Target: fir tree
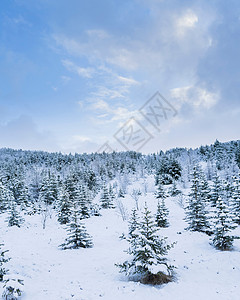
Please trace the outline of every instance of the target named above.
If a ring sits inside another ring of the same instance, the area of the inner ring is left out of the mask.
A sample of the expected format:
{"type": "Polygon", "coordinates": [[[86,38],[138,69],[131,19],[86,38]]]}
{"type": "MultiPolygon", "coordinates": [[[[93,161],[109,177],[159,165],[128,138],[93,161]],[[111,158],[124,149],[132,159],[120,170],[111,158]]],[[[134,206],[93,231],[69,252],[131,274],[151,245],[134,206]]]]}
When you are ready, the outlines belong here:
{"type": "Polygon", "coordinates": [[[106,183],[104,183],[103,186],[101,197],[100,199],[101,203],[101,207],[105,209],[114,208],[113,202],[108,189],[106,183]]]}
{"type": "Polygon", "coordinates": [[[202,175],[199,167],[196,165],[193,169],[192,178],[191,193],[190,191],[188,205],[186,208],[186,218],[185,218],[189,225],[187,229],[190,230],[194,231],[205,232],[207,231],[209,227],[209,223],[208,223],[206,206],[204,196],[205,198],[205,194],[203,193],[202,186],[202,175]]]}
{"type": "Polygon", "coordinates": [[[215,173],[213,177],[213,186],[211,196],[211,202],[213,207],[215,207],[222,193],[222,190],[223,188],[220,180],[219,177],[215,171],[215,173]]]}
{"type": "Polygon", "coordinates": [[[232,195],[232,204],[234,216],[235,221],[239,226],[240,224],[240,173],[239,175],[234,177],[233,187],[233,191],[231,197],[232,195]]]}
{"type": "Polygon", "coordinates": [[[114,204],[113,204],[116,198],[113,187],[110,183],[109,188],[109,195],[111,200],[112,206],[112,208],[114,208],[114,204]]]}
{"type": "Polygon", "coordinates": [[[12,201],[10,210],[9,215],[8,219],[7,217],[8,225],[9,227],[14,226],[20,227],[21,225],[24,221],[24,220],[20,215],[18,211],[16,206],[15,201],[12,201]]]}
{"type": "Polygon", "coordinates": [[[155,272],[153,269],[160,265],[165,265],[170,276],[172,267],[168,265],[166,257],[168,250],[174,245],[166,245],[166,238],[159,237],[157,233],[158,229],[154,220],[145,203],[144,211],[141,220],[138,222],[136,218],[136,210],[132,212],[132,217],[130,221],[129,230],[129,235],[127,241],[129,242],[130,246],[126,252],[133,257],[131,260],[126,261],[122,264],[116,265],[120,268],[120,272],[124,272],[127,276],[131,276],[135,274],[139,274],[142,282],[144,282],[145,278],[153,275],[160,276],[160,271],[155,272]]]}
{"type": "Polygon", "coordinates": [[[0,213],[5,211],[10,207],[10,203],[14,200],[12,192],[10,191],[0,182],[0,213]]]}
{"type": "Polygon", "coordinates": [[[9,251],[8,250],[4,250],[2,249],[4,245],[2,244],[0,244],[0,282],[2,282],[4,278],[3,279],[4,275],[6,275],[8,271],[4,266],[10,259],[5,257],[5,253],[9,251]]]}
{"type": "Polygon", "coordinates": [[[236,237],[235,236],[231,234],[231,231],[235,229],[238,225],[234,225],[233,218],[232,214],[230,212],[228,207],[224,201],[224,199],[220,196],[217,202],[216,203],[216,207],[214,219],[215,221],[214,236],[213,234],[212,242],[215,248],[219,250],[229,250],[232,248],[233,242],[236,237]]]}
{"type": "Polygon", "coordinates": [[[79,220],[81,220],[81,215],[75,205],[73,209],[71,218],[70,223],[67,224],[67,228],[68,236],[63,244],[59,246],[65,250],[66,249],[70,249],[87,248],[92,247],[92,239],[87,232],[85,227],[83,223],[79,220]]]}
{"type": "Polygon", "coordinates": [[[65,187],[64,186],[60,193],[59,206],[58,216],[58,220],[60,224],[65,224],[69,223],[71,214],[71,204],[69,199],[69,195],[65,187]]]}
{"type": "Polygon", "coordinates": [[[174,179],[171,187],[169,191],[171,196],[175,197],[176,196],[182,193],[181,192],[177,187],[176,182],[174,179]]]}
{"type": "Polygon", "coordinates": [[[85,186],[81,185],[83,186],[79,186],[79,190],[78,203],[81,216],[81,219],[88,218],[90,217],[89,209],[90,203],[85,186]]]}
{"type": "Polygon", "coordinates": [[[160,227],[165,228],[169,226],[168,219],[169,212],[167,208],[166,207],[164,199],[160,200],[158,200],[157,210],[156,217],[156,222],[158,227],[160,227]]]}
{"type": "Polygon", "coordinates": [[[45,179],[44,177],[39,195],[42,202],[43,201],[48,205],[50,205],[57,201],[58,197],[58,185],[56,177],[54,174],[50,174],[50,171],[48,175],[45,179]]]}
{"type": "Polygon", "coordinates": [[[162,183],[160,182],[158,182],[157,185],[157,189],[155,194],[157,199],[164,199],[166,198],[166,194],[162,183]]]}

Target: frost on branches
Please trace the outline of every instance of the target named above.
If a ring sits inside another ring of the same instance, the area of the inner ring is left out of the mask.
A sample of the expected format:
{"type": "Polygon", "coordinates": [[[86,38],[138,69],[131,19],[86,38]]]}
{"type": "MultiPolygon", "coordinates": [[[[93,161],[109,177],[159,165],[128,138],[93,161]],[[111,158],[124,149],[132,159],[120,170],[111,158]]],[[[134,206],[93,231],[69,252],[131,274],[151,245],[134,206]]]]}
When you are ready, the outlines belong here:
{"type": "Polygon", "coordinates": [[[157,227],[153,217],[145,204],[144,210],[140,219],[138,217],[135,209],[133,210],[129,225],[129,233],[127,239],[129,246],[128,250],[126,251],[132,258],[121,264],[117,264],[121,272],[125,273],[130,279],[136,279],[143,283],[157,284],[166,283],[172,280],[172,273],[173,267],[168,264],[166,256],[169,249],[174,246],[166,243],[166,238],[159,236],[157,227]],[[162,271],[164,269],[167,273],[167,274],[162,271]]]}

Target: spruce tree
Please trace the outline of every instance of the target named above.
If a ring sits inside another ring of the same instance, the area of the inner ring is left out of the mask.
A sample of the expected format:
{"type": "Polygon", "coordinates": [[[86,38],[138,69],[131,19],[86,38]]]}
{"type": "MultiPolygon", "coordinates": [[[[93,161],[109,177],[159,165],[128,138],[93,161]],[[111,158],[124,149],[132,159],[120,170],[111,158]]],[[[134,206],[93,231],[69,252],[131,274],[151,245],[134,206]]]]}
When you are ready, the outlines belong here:
{"type": "Polygon", "coordinates": [[[211,202],[213,207],[215,207],[222,193],[222,188],[223,190],[222,184],[216,171],[215,174],[213,176],[213,186],[211,196],[211,202]]]}
{"type": "Polygon", "coordinates": [[[82,186],[79,186],[79,189],[78,204],[81,216],[81,219],[88,218],[90,217],[90,213],[89,208],[90,204],[88,196],[87,191],[84,185],[80,185],[82,186]]]}
{"type": "Polygon", "coordinates": [[[24,221],[24,220],[20,215],[17,208],[15,201],[12,201],[9,213],[9,217],[7,218],[8,224],[9,227],[14,226],[21,227],[21,225],[24,221]]]}
{"type": "Polygon", "coordinates": [[[54,174],[50,174],[50,171],[48,175],[48,176],[43,179],[39,195],[40,196],[40,200],[45,202],[47,205],[51,205],[52,204],[56,201],[58,200],[58,185],[56,177],[54,174]]]}
{"type": "Polygon", "coordinates": [[[72,210],[72,214],[70,222],[66,225],[67,227],[68,237],[66,238],[64,243],[60,245],[61,248],[65,250],[66,249],[70,249],[87,248],[92,247],[92,239],[87,232],[85,227],[81,220],[81,214],[75,205],[73,209],[72,210]]]}
{"type": "MultiPolygon", "coordinates": [[[[120,272],[124,272],[128,276],[132,276],[136,274],[140,275],[140,281],[146,283],[145,279],[155,275],[159,278],[164,274],[157,271],[153,269],[157,268],[161,265],[165,266],[170,276],[171,275],[172,266],[168,265],[166,257],[168,250],[174,245],[168,245],[165,238],[160,237],[157,233],[158,229],[155,222],[153,217],[145,204],[144,210],[142,214],[142,218],[137,222],[136,215],[136,211],[133,211],[132,216],[129,227],[129,235],[127,241],[130,243],[129,248],[126,252],[133,257],[127,261],[122,264],[116,264],[120,268],[120,272]]],[[[169,276],[168,281],[171,281],[169,276]]]]}
{"type": "Polygon", "coordinates": [[[155,194],[157,199],[164,199],[166,198],[166,194],[162,183],[160,182],[158,182],[157,185],[157,189],[155,194]]]}
{"type": "Polygon", "coordinates": [[[185,220],[187,221],[189,225],[187,228],[189,230],[202,232],[206,232],[208,230],[209,226],[208,220],[207,217],[206,202],[205,195],[203,192],[202,187],[203,186],[202,181],[202,175],[199,166],[195,166],[193,169],[192,178],[191,191],[189,195],[189,198],[188,205],[186,208],[186,216],[185,220]]]}
{"type": "Polygon", "coordinates": [[[4,265],[9,261],[9,260],[10,259],[5,257],[5,253],[9,251],[7,250],[3,250],[3,246],[5,245],[1,244],[0,245],[0,282],[2,282],[4,278],[2,277],[7,274],[8,270],[6,269],[4,265]]]}
{"type": "Polygon", "coordinates": [[[114,204],[113,204],[116,198],[116,196],[114,192],[113,186],[110,184],[109,187],[109,193],[111,201],[112,208],[114,208],[114,204]]]}
{"type": "Polygon", "coordinates": [[[69,223],[71,214],[71,207],[72,203],[70,203],[69,195],[65,187],[64,186],[61,190],[59,200],[58,218],[59,223],[61,224],[65,224],[69,223]]]}
{"type": "Polygon", "coordinates": [[[101,207],[105,209],[114,208],[113,201],[109,193],[109,191],[107,187],[106,183],[104,183],[103,186],[102,192],[100,200],[101,204],[101,207]]]}
{"type": "Polygon", "coordinates": [[[10,203],[14,200],[11,190],[10,192],[0,181],[0,213],[4,212],[10,207],[10,203]]]}
{"type": "Polygon", "coordinates": [[[230,250],[232,247],[234,239],[238,237],[231,234],[231,231],[235,229],[238,225],[235,225],[233,220],[234,218],[229,209],[222,196],[220,196],[216,203],[216,206],[214,220],[215,220],[214,225],[214,232],[212,240],[212,242],[215,248],[219,250],[230,250]]]}
{"type": "Polygon", "coordinates": [[[169,226],[168,219],[169,212],[165,204],[165,200],[163,198],[160,200],[158,200],[157,210],[156,217],[156,222],[158,227],[160,227],[165,228],[169,226]]]}
{"type": "Polygon", "coordinates": [[[233,185],[232,200],[232,204],[234,216],[234,219],[237,224],[240,225],[240,174],[237,175],[239,176],[235,176],[234,179],[233,185]]]}

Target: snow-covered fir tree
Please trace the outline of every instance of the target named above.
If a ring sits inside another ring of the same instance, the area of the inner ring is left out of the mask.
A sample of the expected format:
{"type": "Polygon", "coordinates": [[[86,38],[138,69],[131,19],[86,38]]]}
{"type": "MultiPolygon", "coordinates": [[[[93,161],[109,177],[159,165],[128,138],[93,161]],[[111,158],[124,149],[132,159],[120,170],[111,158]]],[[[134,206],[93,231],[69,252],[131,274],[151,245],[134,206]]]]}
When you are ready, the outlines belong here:
{"type": "MultiPolygon", "coordinates": [[[[138,223],[136,220],[136,211],[133,211],[132,218],[130,221],[129,232],[130,234],[128,240],[129,244],[129,249],[126,251],[132,258],[126,261],[122,264],[116,264],[120,268],[120,272],[124,272],[128,276],[130,277],[136,274],[140,275],[140,280],[145,284],[148,277],[150,283],[151,279],[156,280],[159,276],[159,284],[163,274],[160,270],[162,265],[164,265],[169,276],[171,275],[172,267],[168,264],[166,256],[169,249],[174,245],[168,245],[165,238],[159,236],[158,231],[154,218],[151,213],[148,209],[146,203],[141,218],[138,223]]],[[[168,277],[168,281],[171,281],[170,277],[168,277]]]]}
{"type": "Polygon", "coordinates": [[[4,212],[5,211],[9,208],[11,203],[14,199],[12,192],[6,188],[7,187],[0,182],[0,213],[4,212]]]}
{"type": "Polygon", "coordinates": [[[223,188],[222,183],[220,180],[220,179],[216,171],[215,172],[213,176],[213,185],[211,195],[211,202],[213,207],[217,206],[216,205],[216,204],[221,196],[223,188]]]}
{"type": "Polygon", "coordinates": [[[0,244],[0,282],[2,282],[4,278],[4,275],[6,275],[8,271],[5,266],[5,265],[10,259],[5,256],[5,253],[9,251],[7,250],[3,250],[3,248],[4,244],[0,244]]]}
{"type": "Polygon", "coordinates": [[[70,220],[72,203],[71,203],[69,198],[69,194],[65,187],[65,185],[61,190],[60,192],[58,210],[58,220],[60,224],[65,224],[69,223],[70,220]]]}
{"type": "Polygon", "coordinates": [[[58,197],[58,185],[57,180],[55,175],[48,172],[48,174],[43,180],[40,191],[39,196],[41,201],[43,201],[48,205],[50,205],[57,201],[58,197]]]}
{"type": "Polygon", "coordinates": [[[78,204],[80,213],[81,215],[81,219],[88,218],[90,217],[90,201],[87,189],[86,188],[84,185],[80,185],[79,188],[78,204]]]}
{"type": "Polygon", "coordinates": [[[155,194],[156,198],[159,199],[164,199],[166,198],[166,194],[162,183],[159,181],[157,183],[157,188],[155,194]]]}
{"type": "Polygon", "coordinates": [[[81,214],[75,204],[72,210],[70,222],[66,224],[67,228],[67,238],[66,238],[64,243],[60,245],[61,248],[65,250],[66,249],[89,248],[93,245],[91,236],[87,233],[85,226],[81,220],[81,214]]]}
{"type": "Polygon", "coordinates": [[[109,195],[109,190],[105,182],[104,182],[102,190],[101,199],[100,197],[101,206],[102,208],[107,209],[114,208],[113,200],[110,194],[109,195]]]}
{"type": "Polygon", "coordinates": [[[232,234],[231,231],[235,229],[237,226],[234,222],[234,217],[232,213],[230,212],[229,208],[224,200],[222,196],[220,196],[217,201],[216,204],[214,219],[214,227],[213,234],[212,243],[216,249],[221,250],[229,250],[232,248],[234,239],[238,238],[232,234]]]}
{"type": "Polygon", "coordinates": [[[114,207],[114,202],[116,198],[116,194],[115,194],[113,186],[110,184],[109,187],[109,194],[111,199],[112,207],[114,207]]]}
{"type": "Polygon", "coordinates": [[[24,218],[22,217],[21,216],[18,210],[18,208],[15,202],[16,201],[12,201],[9,212],[9,215],[7,219],[8,225],[9,227],[14,226],[21,227],[22,223],[24,222],[24,218]]]}
{"type": "Polygon", "coordinates": [[[169,226],[168,219],[169,212],[165,204],[165,201],[163,197],[161,200],[158,200],[157,210],[156,217],[156,222],[158,227],[160,227],[165,228],[169,226]]]}
{"type": "Polygon", "coordinates": [[[237,224],[240,225],[240,174],[234,176],[233,183],[233,188],[231,198],[232,199],[231,204],[233,209],[234,219],[237,224]]]}
{"type": "Polygon", "coordinates": [[[209,226],[206,207],[206,203],[205,194],[203,188],[203,182],[202,177],[203,175],[199,166],[195,166],[193,169],[192,176],[191,190],[189,194],[188,204],[186,208],[186,216],[185,220],[187,221],[189,225],[187,228],[189,230],[202,232],[206,232],[209,228],[209,226]]]}

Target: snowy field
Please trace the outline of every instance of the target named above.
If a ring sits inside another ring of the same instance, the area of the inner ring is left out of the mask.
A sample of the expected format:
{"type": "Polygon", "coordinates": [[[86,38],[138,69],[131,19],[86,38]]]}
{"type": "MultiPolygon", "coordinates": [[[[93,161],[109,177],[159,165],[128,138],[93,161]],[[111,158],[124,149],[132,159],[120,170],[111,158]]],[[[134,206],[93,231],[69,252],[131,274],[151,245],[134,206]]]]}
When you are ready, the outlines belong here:
{"type": "MultiPolygon", "coordinates": [[[[128,257],[124,250],[128,247],[127,241],[118,239],[123,232],[127,233],[127,221],[123,221],[118,209],[102,210],[102,216],[89,218],[85,222],[87,230],[93,237],[94,247],[88,249],[62,250],[58,247],[66,237],[66,230],[57,221],[54,215],[46,221],[46,229],[42,228],[41,215],[25,216],[25,222],[21,228],[14,227],[7,227],[6,214],[0,214],[1,237],[11,259],[8,266],[14,276],[24,280],[23,294],[21,299],[28,300],[56,300],[61,299],[70,300],[120,299],[143,300],[147,299],[182,300],[240,300],[240,240],[235,240],[233,251],[217,251],[209,243],[209,237],[205,234],[183,230],[187,225],[184,221],[184,211],[179,202],[177,197],[167,197],[166,204],[170,212],[170,227],[160,230],[161,234],[168,237],[169,242],[178,242],[169,252],[169,262],[176,267],[175,281],[161,286],[151,286],[129,281],[118,269],[114,264],[122,262],[128,257]]],[[[155,213],[157,203],[152,190],[145,195],[141,196],[139,200],[140,208],[146,201],[151,211],[155,213]]],[[[133,198],[129,194],[122,200],[129,213],[134,204],[133,198]]]]}

